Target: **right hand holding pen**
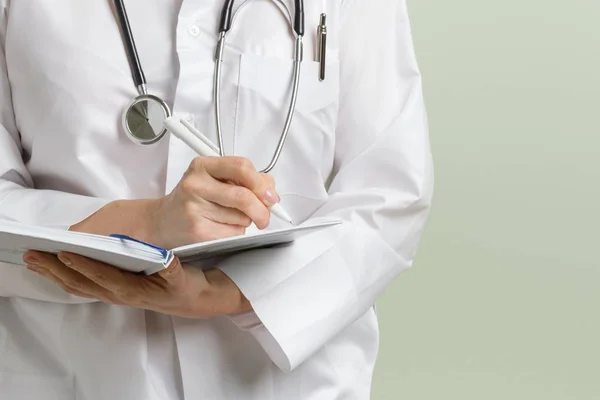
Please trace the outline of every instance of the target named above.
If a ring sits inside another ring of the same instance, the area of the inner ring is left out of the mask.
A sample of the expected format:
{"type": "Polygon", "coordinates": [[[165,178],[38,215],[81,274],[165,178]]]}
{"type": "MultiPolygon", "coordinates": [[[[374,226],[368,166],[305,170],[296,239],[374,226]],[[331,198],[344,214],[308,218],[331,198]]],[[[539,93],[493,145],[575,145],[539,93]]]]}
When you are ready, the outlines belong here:
{"type": "Polygon", "coordinates": [[[227,156],[223,157],[198,157],[193,160],[181,180],[172,192],[161,199],[156,216],[158,225],[156,231],[160,237],[155,239],[166,247],[174,247],[186,244],[240,235],[244,233],[246,228],[253,222],[260,230],[268,226],[270,218],[269,207],[278,202],[279,198],[275,190],[275,183],[270,175],[259,173],[248,159],[240,157],[227,156]]]}

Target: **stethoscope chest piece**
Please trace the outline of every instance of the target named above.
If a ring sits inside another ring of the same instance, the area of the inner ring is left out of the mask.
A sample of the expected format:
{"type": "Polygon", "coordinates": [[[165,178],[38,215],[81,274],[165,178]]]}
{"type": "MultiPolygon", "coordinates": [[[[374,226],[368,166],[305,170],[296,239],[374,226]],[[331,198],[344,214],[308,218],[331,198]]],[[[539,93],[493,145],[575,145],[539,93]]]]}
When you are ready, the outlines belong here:
{"type": "Polygon", "coordinates": [[[142,94],[134,99],[132,103],[128,106],[123,114],[122,121],[123,128],[131,140],[139,144],[146,145],[156,143],[166,135],[167,131],[164,125],[164,121],[171,116],[170,109],[166,103],[158,97],[148,94],[142,94]]]}

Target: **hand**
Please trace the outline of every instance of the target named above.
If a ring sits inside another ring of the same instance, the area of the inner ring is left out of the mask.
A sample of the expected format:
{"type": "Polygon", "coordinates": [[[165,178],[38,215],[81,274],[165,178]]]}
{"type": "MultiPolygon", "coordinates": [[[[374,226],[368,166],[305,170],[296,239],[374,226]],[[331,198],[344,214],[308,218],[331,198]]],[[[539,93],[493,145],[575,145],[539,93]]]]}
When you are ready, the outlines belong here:
{"type": "Polygon", "coordinates": [[[193,160],[188,169],[174,190],[168,195],[158,199],[130,200],[119,200],[111,202],[89,217],[69,228],[73,231],[105,235],[113,233],[125,234],[164,248],[172,248],[188,244],[244,234],[246,228],[253,222],[260,229],[267,227],[270,219],[269,207],[279,201],[273,178],[269,175],[257,172],[251,162],[244,158],[229,157],[199,157],[193,160]]]}
{"type": "Polygon", "coordinates": [[[174,190],[161,200],[157,214],[157,224],[154,230],[159,235],[153,241],[169,248],[186,244],[211,240],[227,237],[241,235],[252,222],[260,229],[267,227],[270,219],[269,207],[280,200],[274,189],[274,182],[271,176],[257,172],[251,162],[242,157],[198,157],[193,160],[188,169],[174,190]]]}
{"type": "Polygon", "coordinates": [[[183,267],[176,258],[167,269],[150,276],[135,274],[120,270],[116,268],[78,255],[67,253],[60,253],[58,257],[42,252],[28,251],[23,258],[29,269],[56,283],[69,293],[81,297],[100,300],[105,303],[149,310],[165,314],[196,319],[209,318],[218,315],[250,311],[251,307],[234,283],[220,270],[210,270],[205,273],[198,268],[183,267]]]}

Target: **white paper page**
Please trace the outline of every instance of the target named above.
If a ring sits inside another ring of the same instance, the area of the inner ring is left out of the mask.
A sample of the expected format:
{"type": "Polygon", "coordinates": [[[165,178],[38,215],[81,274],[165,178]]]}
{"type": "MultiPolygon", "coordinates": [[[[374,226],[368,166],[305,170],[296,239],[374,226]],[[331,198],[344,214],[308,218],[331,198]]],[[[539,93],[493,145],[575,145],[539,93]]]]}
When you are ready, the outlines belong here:
{"type": "Polygon", "coordinates": [[[325,218],[312,220],[302,225],[270,230],[258,231],[251,231],[245,235],[221,239],[213,241],[189,245],[173,249],[173,253],[183,262],[191,262],[226,254],[230,254],[246,250],[290,243],[300,237],[316,231],[340,224],[343,221],[336,219],[325,218]]]}

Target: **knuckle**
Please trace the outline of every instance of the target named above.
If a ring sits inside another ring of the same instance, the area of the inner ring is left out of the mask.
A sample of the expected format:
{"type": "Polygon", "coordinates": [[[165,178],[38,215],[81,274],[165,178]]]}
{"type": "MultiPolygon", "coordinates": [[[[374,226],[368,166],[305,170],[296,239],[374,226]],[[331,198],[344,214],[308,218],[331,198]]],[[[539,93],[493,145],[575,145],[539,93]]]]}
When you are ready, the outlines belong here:
{"type": "Polygon", "coordinates": [[[81,291],[83,287],[83,283],[78,279],[74,278],[68,278],[63,281],[65,286],[69,288],[70,289],[77,291],[81,291]]]}
{"type": "Polygon", "coordinates": [[[242,174],[249,174],[255,171],[254,165],[253,164],[249,159],[242,157],[235,157],[233,161],[234,161],[234,165],[238,172],[242,174]]]}
{"type": "Polygon", "coordinates": [[[204,157],[198,156],[193,159],[190,164],[189,169],[193,171],[200,171],[204,169],[204,164],[205,160],[204,157]]]}
{"type": "Polygon", "coordinates": [[[184,193],[188,195],[194,193],[197,189],[197,185],[195,179],[194,179],[190,176],[191,177],[186,177],[181,180],[180,183],[180,188],[184,193]]]}

